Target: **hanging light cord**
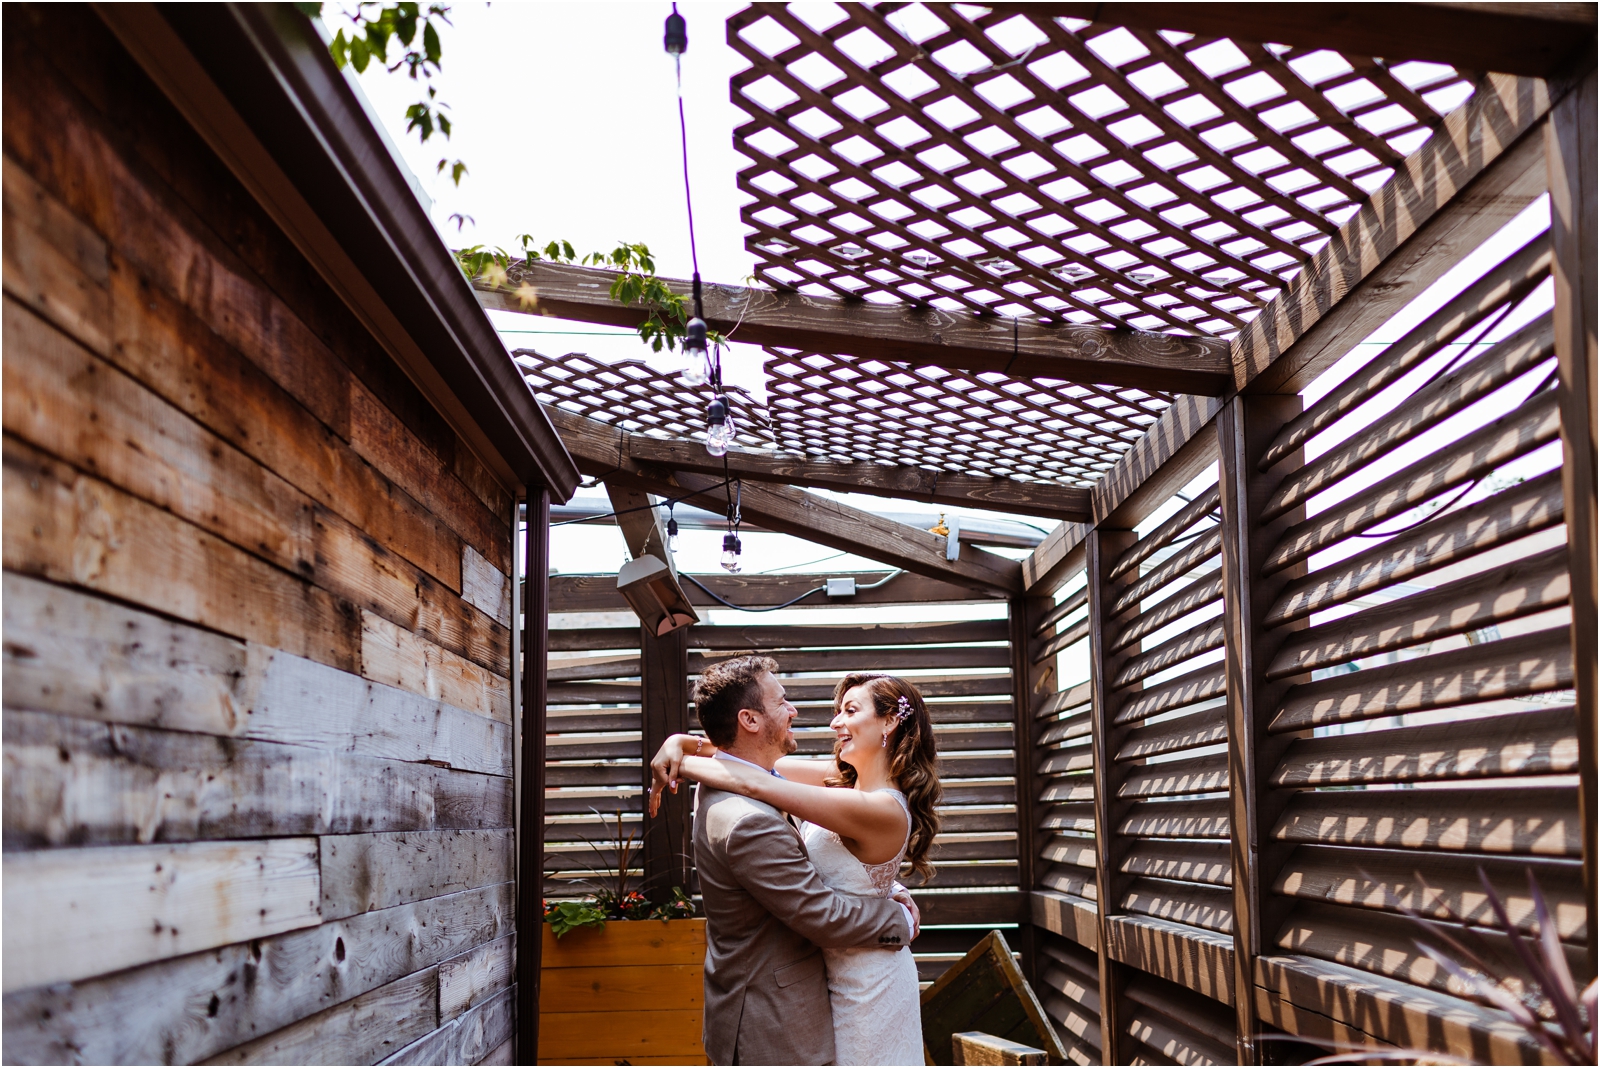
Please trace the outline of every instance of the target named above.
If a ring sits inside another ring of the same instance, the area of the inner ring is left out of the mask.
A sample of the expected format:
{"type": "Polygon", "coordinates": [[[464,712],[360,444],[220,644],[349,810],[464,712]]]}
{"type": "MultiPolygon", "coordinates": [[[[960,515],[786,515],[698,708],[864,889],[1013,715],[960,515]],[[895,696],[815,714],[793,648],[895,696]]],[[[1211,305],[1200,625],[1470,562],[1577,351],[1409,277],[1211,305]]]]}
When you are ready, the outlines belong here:
{"type": "MultiPolygon", "coordinates": [[[[826,584],[815,587],[779,605],[760,607],[741,606],[734,604],[712,590],[693,575],[686,572],[679,572],[680,577],[687,579],[709,596],[724,606],[739,611],[757,613],[770,612],[789,607],[810,596],[827,588],[826,584]]],[[[883,579],[871,584],[857,587],[857,592],[876,589],[904,573],[903,569],[892,572],[883,579]]]]}

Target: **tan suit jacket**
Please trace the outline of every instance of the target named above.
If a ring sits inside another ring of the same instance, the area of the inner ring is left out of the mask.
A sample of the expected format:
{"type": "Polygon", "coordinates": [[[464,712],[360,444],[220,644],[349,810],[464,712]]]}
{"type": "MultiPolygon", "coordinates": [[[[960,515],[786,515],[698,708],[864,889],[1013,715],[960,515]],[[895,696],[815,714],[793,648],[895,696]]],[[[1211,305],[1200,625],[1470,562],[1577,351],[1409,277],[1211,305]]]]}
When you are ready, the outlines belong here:
{"type": "Polygon", "coordinates": [[[823,884],[796,829],[773,806],[739,795],[699,787],[693,833],[695,859],[707,922],[707,954],[705,967],[704,1048],[711,1063],[719,1065],[832,1064],[836,1054],[822,947],[883,946],[885,952],[904,951],[911,938],[905,912],[895,900],[838,895],[823,884]]]}

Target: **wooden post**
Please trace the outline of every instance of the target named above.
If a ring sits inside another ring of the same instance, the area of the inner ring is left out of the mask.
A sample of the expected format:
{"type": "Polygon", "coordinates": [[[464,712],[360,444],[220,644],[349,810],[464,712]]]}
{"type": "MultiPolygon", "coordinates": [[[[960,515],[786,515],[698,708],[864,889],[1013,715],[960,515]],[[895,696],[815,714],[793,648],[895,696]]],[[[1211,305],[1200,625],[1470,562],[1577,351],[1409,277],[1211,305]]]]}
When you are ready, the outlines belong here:
{"type": "MultiPolygon", "coordinates": [[[[689,731],[688,642],[689,628],[685,627],[658,637],[641,627],[642,745],[646,762],[670,735],[689,731]]],[[[688,892],[689,820],[690,789],[681,789],[676,793],[664,794],[660,811],[655,818],[644,816],[642,849],[645,893],[656,902],[669,901],[673,887],[682,887],[688,892]]],[[[651,772],[647,763],[643,770],[643,785],[648,792],[651,772]]]]}
{"type": "MultiPolygon", "coordinates": [[[[1037,863],[1041,847],[1036,806],[1038,792],[1036,742],[1039,732],[1034,710],[1038,702],[1038,691],[1054,679],[1054,657],[1036,666],[1033,662],[1034,634],[1038,622],[1052,605],[1047,597],[1016,597],[1009,602],[1009,631],[1014,709],[1013,748],[1016,755],[1016,783],[1018,886],[1024,895],[1031,893],[1037,883],[1037,863]]],[[[1018,949],[1023,959],[1023,971],[1031,983],[1038,985],[1037,931],[1026,920],[1019,927],[1018,949]]]]}
{"type": "Polygon", "coordinates": [[[523,651],[522,684],[521,795],[519,815],[522,829],[517,892],[517,1000],[516,1049],[519,1063],[537,1063],[543,910],[543,869],[547,670],[548,653],[549,491],[541,487],[530,492],[526,519],[523,651]]]}
{"type": "Polygon", "coordinates": [[[1588,914],[1589,977],[1597,973],[1596,858],[1594,854],[1597,830],[1596,717],[1597,686],[1596,499],[1597,388],[1596,288],[1600,283],[1596,249],[1596,201],[1597,100],[1596,73],[1592,68],[1575,89],[1557,104],[1547,122],[1545,142],[1551,199],[1555,294],[1554,326],[1558,364],[1563,462],[1562,476],[1571,579],[1572,640],[1581,785],[1579,799],[1585,849],[1583,865],[1588,914]]]}
{"type": "Polygon", "coordinates": [[[1270,738],[1264,730],[1289,682],[1268,683],[1264,669],[1286,636],[1305,622],[1266,633],[1259,624],[1283,586],[1306,571],[1303,564],[1263,580],[1261,562],[1288,526],[1304,517],[1300,507],[1264,526],[1259,521],[1263,504],[1285,476],[1304,462],[1298,449],[1263,473],[1256,466],[1283,425],[1302,410],[1299,395],[1233,397],[1218,415],[1219,476],[1222,523],[1222,574],[1224,595],[1231,850],[1234,920],[1234,1003],[1237,1025],[1237,1055],[1241,1064],[1263,1063],[1255,1014],[1254,962],[1284,920],[1288,906],[1269,891],[1292,846],[1263,839],[1263,828],[1271,831],[1291,792],[1263,789],[1291,737],[1270,738]]]}
{"type": "Polygon", "coordinates": [[[1112,702],[1112,681],[1122,663],[1138,649],[1138,644],[1108,660],[1105,631],[1108,609],[1122,590],[1137,578],[1137,569],[1116,579],[1109,576],[1110,567],[1138,540],[1132,530],[1097,528],[1089,534],[1086,545],[1086,564],[1089,598],[1093,769],[1098,913],[1098,957],[1101,1012],[1101,1048],[1103,1065],[1129,1064],[1129,1058],[1122,1053],[1125,1029],[1121,1003],[1127,968],[1111,959],[1108,921],[1122,895],[1128,878],[1119,871],[1122,852],[1116,831],[1129,805],[1115,796],[1120,778],[1111,756],[1119,750],[1128,729],[1111,724],[1119,707],[1112,702]]]}

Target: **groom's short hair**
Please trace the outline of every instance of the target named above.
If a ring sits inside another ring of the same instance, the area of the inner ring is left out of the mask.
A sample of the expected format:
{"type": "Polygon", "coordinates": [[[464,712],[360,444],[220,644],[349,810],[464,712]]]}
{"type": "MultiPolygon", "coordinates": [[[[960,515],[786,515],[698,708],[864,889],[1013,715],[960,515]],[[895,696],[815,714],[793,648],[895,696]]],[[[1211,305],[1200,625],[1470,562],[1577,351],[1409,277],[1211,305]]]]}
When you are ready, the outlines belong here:
{"type": "Polygon", "coordinates": [[[694,700],[700,725],[712,743],[722,749],[731,745],[737,736],[738,711],[743,708],[762,709],[760,678],[765,673],[777,673],[778,663],[770,657],[745,655],[712,665],[703,672],[694,689],[694,700]]]}

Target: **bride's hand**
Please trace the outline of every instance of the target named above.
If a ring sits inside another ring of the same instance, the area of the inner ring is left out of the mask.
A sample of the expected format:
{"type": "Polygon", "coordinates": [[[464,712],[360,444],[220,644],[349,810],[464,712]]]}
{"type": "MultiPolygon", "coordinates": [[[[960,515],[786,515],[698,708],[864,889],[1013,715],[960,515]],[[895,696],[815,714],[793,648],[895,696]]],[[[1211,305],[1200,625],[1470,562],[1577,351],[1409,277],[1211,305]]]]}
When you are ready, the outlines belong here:
{"type": "Polygon", "coordinates": [[[682,775],[681,768],[683,758],[698,753],[712,754],[717,750],[709,742],[688,734],[674,734],[666,740],[651,761],[652,783],[649,794],[649,814],[654,818],[658,812],[663,790],[669,787],[675,794],[682,775]]]}

